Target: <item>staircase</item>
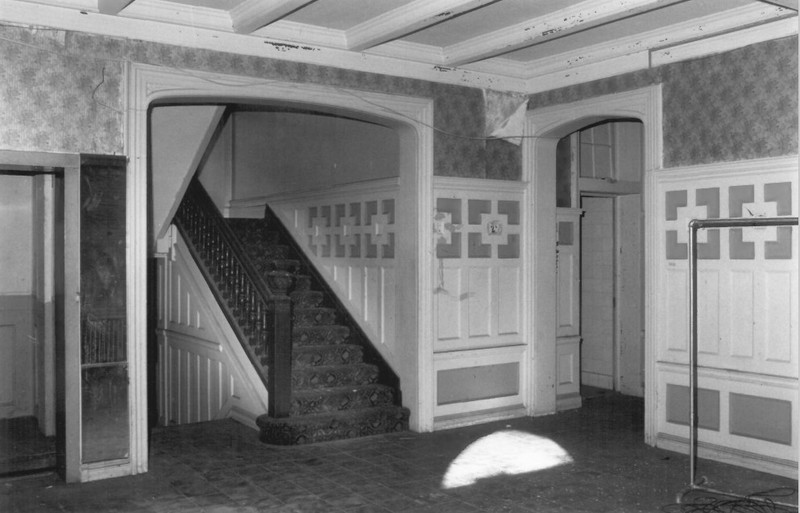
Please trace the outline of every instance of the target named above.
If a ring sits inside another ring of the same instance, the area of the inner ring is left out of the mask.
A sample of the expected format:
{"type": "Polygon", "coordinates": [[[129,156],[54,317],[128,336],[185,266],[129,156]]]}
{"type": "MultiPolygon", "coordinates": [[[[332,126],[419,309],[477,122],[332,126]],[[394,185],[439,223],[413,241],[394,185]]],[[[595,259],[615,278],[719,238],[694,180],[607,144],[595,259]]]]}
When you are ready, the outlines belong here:
{"type": "MultiPolygon", "coordinates": [[[[233,248],[254,272],[262,276],[264,284],[274,282],[274,275],[291,277],[291,283],[282,284],[290,299],[291,308],[290,333],[291,341],[290,372],[283,387],[274,384],[276,375],[285,374],[288,369],[277,369],[281,358],[274,356],[274,350],[258,348],[242,314],[252,309],[246,306],[228,304],[229,320],[238,325],[237,333],[246,333],[245,341],[254,362],[270,385],[270,413],[257,418],[262,442],[280,445],[301,444],[364,436],[408,429],[409,411],[400,406],[399,380],[374,349],[274,215],[270,211],[264,219],[226,219],[219,228],[234,238],[233,248]],[[272,402],[288,402],[286,408],[273,408],[272,402]]],[[[224,290],[227,286],[218,272],[206,272],[212,289],[224,290]]],[[[200,267],[217,268],[201,251],[196,251],[200,267]]],[[[254,337],[277,346],[281,341],[269,341],[267,337],[254,337]]],[[[222,303],[231,303],[231,299],[223,294],[222,303]]],[[[181,228],[180,209],[175,223],[181,228]]],[[[204,211],[210,207],[203,201],[204,211]]],[[[270,323],[263,322],[261,329],[270,323]]]]}

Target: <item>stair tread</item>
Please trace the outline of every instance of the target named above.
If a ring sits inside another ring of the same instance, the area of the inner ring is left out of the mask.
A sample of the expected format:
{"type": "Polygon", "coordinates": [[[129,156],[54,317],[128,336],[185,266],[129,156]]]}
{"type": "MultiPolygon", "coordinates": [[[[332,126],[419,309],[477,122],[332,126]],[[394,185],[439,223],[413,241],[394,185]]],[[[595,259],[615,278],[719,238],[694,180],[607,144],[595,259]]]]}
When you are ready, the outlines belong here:
{"type": "Polygon", "coordinates": [[[279,423],[296,425],[301,424],[311,424],[333,418],[341,420],[353,419],[372,414],[379,414],[383,412],[408,412],[407,408],[395,405],[379,405],[347,410],[340,410],[328,412],[285,417],[276,419],[266,416],[258,417],[257,422],[260,426],[263,422],[279,423]]]}
{"type": "Polygon", "coordinates": [[[310,345],[297,344],[293,345],[292,352],[293,354],[304,353],[310,353],[316,350],[321,351],[339,351],[347,349],[357,350],[361,350],[362,346],[358,344],[346,343],[340,344],[318,344],[310,345]]]}
{"type": "Polygon", "coordinates": [[[332,387],[317,388],[301,389],[293,391],[292,396],[303,398],[318,395],[334,395],[349,392],[354,392],[367,389],[382,390],[393,390],[392,387],[378,383],[371,383],[367,384],[332,387]]]}
{"type": "Polygon", "coordinates": [[[311,367],[297,368],[293,369],[293,372],[300,371],[307,371],[314,370],[320,372],[328,370],[334,370],[343,368],[354,367],[359,367],[368,368],[371,370],[378,370],[377,366],[373,364],[360,362],[360,363],[341,364],[335,365],[328,365],[311,367]]]}

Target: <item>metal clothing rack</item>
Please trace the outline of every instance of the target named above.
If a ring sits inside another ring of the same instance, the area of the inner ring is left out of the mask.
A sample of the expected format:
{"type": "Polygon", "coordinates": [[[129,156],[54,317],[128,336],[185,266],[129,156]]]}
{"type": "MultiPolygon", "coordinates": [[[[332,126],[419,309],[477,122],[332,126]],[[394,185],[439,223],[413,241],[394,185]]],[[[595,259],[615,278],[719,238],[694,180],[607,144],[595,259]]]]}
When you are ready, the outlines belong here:
{"type": "MultiPolygon", "coordinates": [[[[697,455],[697,364],[698,344],[697,337],[698,333],[697,324],[698,311],[697,304],[697,231],[701,229],[720,228],[789,226],[798,226],[798,217],[759,217],[757,218],[700,219],[692,219],[688,224],[689,236],[688,249],[689,271],[689,306],[690,314],[688,327],[690,344],[689,348],[690,430],[689,450],[690,466],[689,486],[678,497],[678,504],[688,492],[699,490],[725,496],[744,498],[743,496],[702,486],[706,481],[705,477],[698,482],[696,477],[697,455]]],[[[774,502],[771,503],[796,509],[797,505],[774,502]]],[[[749,497],[752,501],[758,498],[749,497]]]]}

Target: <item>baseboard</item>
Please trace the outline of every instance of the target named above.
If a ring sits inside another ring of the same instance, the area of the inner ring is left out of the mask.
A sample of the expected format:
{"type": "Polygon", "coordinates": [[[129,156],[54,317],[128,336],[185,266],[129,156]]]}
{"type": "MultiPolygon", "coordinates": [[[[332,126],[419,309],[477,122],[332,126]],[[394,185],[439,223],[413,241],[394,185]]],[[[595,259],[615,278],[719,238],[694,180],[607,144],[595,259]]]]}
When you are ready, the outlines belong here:
{"type": "Polygon", "coordinates": [[[502,420],[527,416],[527,412],[523,404],[511,407],[495,408],[495,409],[441,416],[434,418],[434,429],[435,431],[467,426],[502,420]]]}
{"type": "MultiPolygon", "coordinates": [[[[733,448],[698,441],[697,450],[698,457],[716,461],[794,479],[798,479],[798,462],[790,460],[775,458],[733,448]]],[[[689,454],[689,441],[685,438],[663,433],[658,433],[656,440],[656,447],[685,454],[689,454]]],[[[687,477],[689,471],[687,466],[687,477]]]]}

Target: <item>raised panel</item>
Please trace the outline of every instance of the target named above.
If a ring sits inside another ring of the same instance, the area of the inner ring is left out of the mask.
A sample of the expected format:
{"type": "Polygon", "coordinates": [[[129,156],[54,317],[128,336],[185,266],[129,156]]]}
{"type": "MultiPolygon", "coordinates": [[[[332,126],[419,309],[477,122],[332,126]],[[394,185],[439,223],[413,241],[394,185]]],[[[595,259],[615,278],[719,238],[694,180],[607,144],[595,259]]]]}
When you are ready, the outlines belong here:
{"type": "Polygon", "coordinates": [[[792,272],[766,271],[764,275],[764,288],[762,297],[764,324],[762,330],[765,348],[765,360],[788,363],[792,361],[792,346],[796,344],[796,338],[793,338],[794,328],[792,321],[793,313],[798,309],[795,300],[793,277],[792,272]]]}
{"type": "Polygon", "coordinates": [[[498,308],[498,335],[504,335],[520,334],[521,329],[521,286],[522,282],[520,269],[516,267],[500,267],[498,270],[499,275],[498,280],[499,291],[497,300],[498,308]]]}
{"type": "Polygon", "coordinates": [[[382,294],[380,276],[380,269],[373,267],[364,267],[365,280],[364,307],[364,319],[371,328],[377,332],[379,325],[378,313],[382,294]]]}
{"type": "Polygon", "coordinates": [[[352,291],[350,290],[351,274],[351,269],[349,265],[336,265],[332,268],[334,272],[333,279],[339,289],[340,293],[344,295],[348,300],[352,300],[352,291]]]}
{"type": "Polygon", "coordinates": [[[576,275],[577,265],[577,257],[572,250],[567,250],[562,247],[559,250],[557,256],[557,298],[558,302],[557,313],[558,320],[557,329],[558,336],[564,336],[575,335],[579,333],[579,320],[577,315],[578,299],[575,294],[576,290],[575,284],[578,279],[576,275]]]}
{"type": "Polygon", "coordinates": [[[492,333],[492,319],[494,308],[492,308],[492,296],[499,292],[493,289],[492,269],[487,267],[473,267],[468,270],[469,277],[468,294],[468,313],[469,338],[485,336],[490,336],[492,333]]]}
{"type": "Polygon", "coordinates": [[[715,270],[706,270],[698,273],[698,352],[708,354],[719,354],[719,313],[720,303],[719,272],[715,270]]]}
{"type": "Polygon", "coordinates": [[[461,303],[460,298],[463,290],[462,283],[462,269],[445,268],[440,271],[441,282],[439,287],[436,292],[436,301],[438,317],[437,320],[437,336],[438,340],[449,340],[461,338],[463,333],[462,324],[461,303]]]}
{"type": "Polygon", "coordinates": [[[351,267],[350,274],[350,295],[349,300],[355,312],[356,313],[363,318],[365,311],[364,283],[365,277],[361,269],[355,267],[351,267]]]}
{"type": "Polygon", "coordinates": [[[666,281],[665,307],[666,317],[664,326],[667,350],[686,352],[688,346],[687,342],[688,338],[687,331],[688,327],[687,322],[688,311],[687,306],[687,271],[683,269],[668,269],[664,276],[666,281]]]}
{"type": "Polygon", "coordinates": [[[395,329],[396,324],[395,320],[396,304],[396,274],[394,268],[382,268],[381,271],[384,292],[381,297],[381,310],[380,339],[382,343],[393,346],[395,329]]]}
{"type": "Polygon", "coordinates": [[[750,358],[754,355],[753,323],[754,319],[753,288],[753,272],[748,270],[731,272],[731,292],[729,296],[732,303],[729,320],[730,330],[730,356],[750,358]]]}

